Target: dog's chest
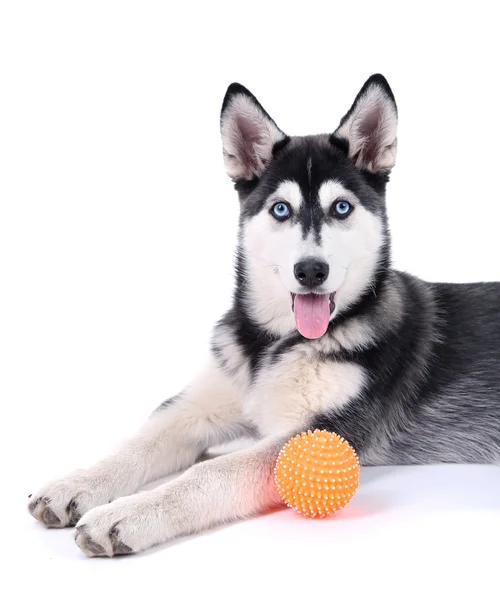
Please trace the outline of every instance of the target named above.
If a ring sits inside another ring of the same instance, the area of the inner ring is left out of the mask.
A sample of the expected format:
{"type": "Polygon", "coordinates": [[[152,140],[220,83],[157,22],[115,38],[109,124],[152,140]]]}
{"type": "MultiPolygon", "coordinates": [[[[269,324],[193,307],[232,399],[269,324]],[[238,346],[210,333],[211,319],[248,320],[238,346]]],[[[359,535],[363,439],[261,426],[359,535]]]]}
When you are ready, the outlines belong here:
{"type": "Polygon", "coordinates": [[[261,365],[244,398],[243,410],[246,416],[259,430],[263,435],[278,435],[306,429],[316,414],[338,410],[344,406],[360,392],[365,382],[365,373],[361,367],[353,363],[336,361],[322,357],[312,345],[301,344],[277,357],[270,353],[262,359],[261,365]]]}

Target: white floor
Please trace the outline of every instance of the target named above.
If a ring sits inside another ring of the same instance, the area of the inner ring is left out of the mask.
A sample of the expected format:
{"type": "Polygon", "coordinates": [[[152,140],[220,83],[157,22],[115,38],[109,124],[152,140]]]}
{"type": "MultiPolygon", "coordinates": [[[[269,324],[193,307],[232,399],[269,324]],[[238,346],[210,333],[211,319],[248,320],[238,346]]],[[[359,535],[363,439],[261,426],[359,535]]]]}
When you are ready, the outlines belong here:
{"type": "Polygon", "coordinates": [[[165,598],[285,598],[289,599],[330,598],[414,598],[439,599],[466,598],[500,599],[500,468],[492,466],[450,466],[362,468],[361,485],[351,504],[335,517],[321,521],[304,520],[288,509],[245,522],[224,526],[203,535],[182,539],[135,556],[112,559],[87,559],[73,543],[73,530],[45,530],[17,505],[20,513],[4,518],[2,537],[15,547],[4,548],[2,586],[8,593],[0,593],[2,598],[86,598],[94,600],[104,598],[143,598],[146,593],[165,598]]]}

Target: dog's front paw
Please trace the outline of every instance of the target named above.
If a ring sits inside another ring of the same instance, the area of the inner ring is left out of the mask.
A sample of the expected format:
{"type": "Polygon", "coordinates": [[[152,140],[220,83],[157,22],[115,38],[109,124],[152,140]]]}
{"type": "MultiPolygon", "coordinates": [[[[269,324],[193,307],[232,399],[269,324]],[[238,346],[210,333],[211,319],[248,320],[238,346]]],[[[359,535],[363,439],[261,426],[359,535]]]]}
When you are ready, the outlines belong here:
{"type": "Polygon", "coordinates": [[[107,505],[95,508],[90,511],[77,523],[75,541],[82,551],[90,557],[101,556],[111,557],[116,555],[131,554],[150,547],[167,539],[165,523],[158,505],[150,501],[148,491],[132,496],[121,498],[107,505]]]}
{"type": "Polygon", "coordinates": [[[64,478],[55,480],[40,489],[37,493],[30,495],[28,506],[30,513],[45,526],[58,528],[75,525],[78,521],[87,511],[96,506],[107,503],[111,500],[109,486],[103,478],[94,476],[88,471],[80,470],[64,478]]]}

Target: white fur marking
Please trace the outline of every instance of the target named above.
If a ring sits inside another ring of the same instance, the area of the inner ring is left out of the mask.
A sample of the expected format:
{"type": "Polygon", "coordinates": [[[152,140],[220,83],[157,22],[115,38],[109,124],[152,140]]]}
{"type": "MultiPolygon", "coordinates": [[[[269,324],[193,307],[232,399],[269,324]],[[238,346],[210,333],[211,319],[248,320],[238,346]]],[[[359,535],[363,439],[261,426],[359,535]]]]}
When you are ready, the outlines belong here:
{"type": "Polygon", "coordinates": [[[279,435],[288,431],[306,426],[316,414],[340,409],[360,392],[365,382],[365,372],[360,366],[346,362],[320,361],[315,348],[305,344],[286,352],[277,364],[265,366],[260,373],[245,403],[244,410],[246,415],[259,429],[265,435],[279,435]]]}
{"type": "Polygon", "coordinates": [[[300,186],[294,181],[286,180],[281,183],[273,194],[269,197],[268,202],[269,205],[280,200],[283,200],[290,204],[290,205],[295,212],[299,211],[302,203],[304,202],[300,186]]]}
{"type": "Polygon", "coordinates": [[[320,204],[325,213],[329,211],[334,202],[339,199],[344,199],[350,202],[354,206],[358,206],[359,201],[353,192],[347,189],[339,182],[335,180],[329,180],[322,184],[318,192],[318,196],[320,204]]]}

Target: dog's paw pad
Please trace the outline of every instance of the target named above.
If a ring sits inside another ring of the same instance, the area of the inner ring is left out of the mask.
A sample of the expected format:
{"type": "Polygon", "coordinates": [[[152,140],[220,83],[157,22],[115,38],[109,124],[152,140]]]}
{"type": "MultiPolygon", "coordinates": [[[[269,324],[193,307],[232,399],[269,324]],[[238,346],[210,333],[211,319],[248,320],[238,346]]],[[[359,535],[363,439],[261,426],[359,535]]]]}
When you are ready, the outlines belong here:
{"type": "Polygon", "coordinates": [[[85,542],[88,552],[92,553],[95,556],[102,556],[106,555],[104,548],[100,545],[92,540],[93,539],[87,536],[85,542]]]}
{"type": "Polygon", "coordinates": [[[75,538],[76,543],[84,553],[91,557],[100,556],[108,556],[103,546],[93,540],[91,536],[88,534],[86,526],[82,525],[77,527],[75,538]]]}
{"type": "Polygon", "coordinates": [[[86,555],[90,557],[99,557],[106,556],[110,557],[120,555],[132,554],[134,552],[132,548],[119,539],[119,529],[115,526],[109,531],[107,535],[101,536],[102,540],[106,547],[95,540],[89,532],[89,527],[85,524],[77,526],[75,542],[86,555]]]}
{"type": "Polygon", "coordinates": [[[34,501],[30,502],[28,506],[29,511],[35,518],[48,527],[62,527],[61,520],[49,505],[51,501],[49,497],[37,497],[34,501]]]}
{"type": "Polygon", "coordinates": [[[46,506],[44,513],[43,512],[42,518],[45,524],[49,526],[54,527],[60,526],[61,522],[59,518],[57,516],[52,510],[49,506],[46,506]]]}
{"type": "Polygon", "coordinates": [[[133,552],[132,548],[120,541],[119,536],[119,529],[115,526],[110,532],[111,543],[112,545],[114,555],[121,555],[134,553],[133,552]]]}

